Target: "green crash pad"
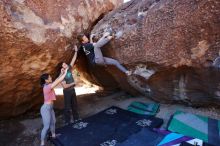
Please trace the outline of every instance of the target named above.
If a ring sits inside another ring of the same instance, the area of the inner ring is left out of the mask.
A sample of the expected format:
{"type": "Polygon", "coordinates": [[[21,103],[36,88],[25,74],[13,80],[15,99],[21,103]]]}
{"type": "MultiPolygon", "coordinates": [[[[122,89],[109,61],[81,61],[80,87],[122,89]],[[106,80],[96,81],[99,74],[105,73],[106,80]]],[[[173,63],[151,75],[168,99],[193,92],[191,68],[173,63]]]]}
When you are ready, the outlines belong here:
{"type": "Polygon", "coordinates": [[[198,115],[195,115],[193,114],[180,111],[177,111],[171,118],[168,126],[168,130],[182,134],[188,136],[195,138],[198,138],[210,144],[217,145],[219,145],[220,143],[220,121],[206,117],[198,115]]]}
{"type": "Polygon", "coordinates": [[[135,113],[143,115],[152,115],[152,116],[156,115],[159,110],[160,105],[156,103],[145,103],[134,101],[136,102],[132,102],[128,107],[127,110],[128,110],[135,113]]]}

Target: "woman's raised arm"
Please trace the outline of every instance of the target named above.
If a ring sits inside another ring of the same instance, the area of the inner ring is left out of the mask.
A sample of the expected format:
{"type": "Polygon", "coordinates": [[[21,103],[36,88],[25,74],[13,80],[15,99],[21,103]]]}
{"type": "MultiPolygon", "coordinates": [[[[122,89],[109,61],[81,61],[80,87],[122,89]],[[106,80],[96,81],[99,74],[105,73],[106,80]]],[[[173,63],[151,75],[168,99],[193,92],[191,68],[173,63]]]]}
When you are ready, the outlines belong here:
{"type": "Polygon", "coordinates": [[[62,68],[61,71],[61,75],[52,83],[51,87],[52,89],[56,87],[60,82],[62,82],[66,75],[68,69],[65,69],[64,72],[62,68]]]}

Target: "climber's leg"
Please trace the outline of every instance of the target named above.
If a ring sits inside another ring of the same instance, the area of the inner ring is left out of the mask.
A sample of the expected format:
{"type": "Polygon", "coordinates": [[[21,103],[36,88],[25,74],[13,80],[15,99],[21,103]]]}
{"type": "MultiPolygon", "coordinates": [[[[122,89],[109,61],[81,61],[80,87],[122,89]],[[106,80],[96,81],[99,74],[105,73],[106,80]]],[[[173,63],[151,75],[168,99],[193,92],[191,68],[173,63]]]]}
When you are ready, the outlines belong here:
{"type": "Polygon", "coordinates": [[[105,65],[105,63],[103,55],[101,51],[101,47],[105,45],[105,44],[109,42],[109,39],[107,38],[102,38],[96,43],[94,43],[94,47],[95,59],[96,64],[103,65],[105,65]]]}
{"type": "Polygon", "coordinates": [[[123,72],[128,75],[131,75],[131,72],[129,71],[116,60],[111,58],[105,57],[104,58],[105,64],[109,65],[113,65],[117,67],[117,68],[123,72]]]}

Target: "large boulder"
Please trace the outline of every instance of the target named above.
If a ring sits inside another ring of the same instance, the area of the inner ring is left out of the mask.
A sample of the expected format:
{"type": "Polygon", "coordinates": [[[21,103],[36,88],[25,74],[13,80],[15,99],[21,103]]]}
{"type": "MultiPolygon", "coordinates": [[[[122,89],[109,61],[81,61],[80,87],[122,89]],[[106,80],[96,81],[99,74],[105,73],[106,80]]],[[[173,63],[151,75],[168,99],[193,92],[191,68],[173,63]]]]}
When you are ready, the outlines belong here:
{"type": "Polygon", "coordinates": [[[122,0],[107,0],[103,1],[97,0],[1,0],[0,3],[0,63],[1,61],[0,68],[1,68],[0,75],[0,118],[5,118],[21,114],[37,106],[39,107],[39,103],[43,101],[42,90],[39,85],[39,77],[42,73],[46,72],[54,74],[55,68],[58,62],[63,61],[69,61],[73,54],[72,55],[71,47],[76,41],[75,35],[81,32],[90,30],[94,24],[106,14],[117,6],[122,3],[122,0]]]}
{"type": "MultiPolygon", "coordinates": [[[[97,79],[101,80],[103,71],[110,73],[109,78],[113,77],[120,87],[132,93],[134,89],[140,93],[152,98],[156,101],[174,103],[183,103],[194,106],[220,105],[220,98],[215,93],[219,89],[218,85],[220,82],[220,73],[214,69],[204,67],[210,60],[214,60],[218,55],[220,47],[220,0],[189,0],[185,1],[177,0],[132,0],[105,16],[94,28],[91,32],[100,37],[102,33],[111,28],[118,36],[102,49],[104,56],[115,58],[122,64],[137,74],[127,78],[114,67],[106,68],[102,68],[98,71],[100,75],[92,74],[97,79]]],[[[114,88],[114,84],[108,86],[114,88]]]]}

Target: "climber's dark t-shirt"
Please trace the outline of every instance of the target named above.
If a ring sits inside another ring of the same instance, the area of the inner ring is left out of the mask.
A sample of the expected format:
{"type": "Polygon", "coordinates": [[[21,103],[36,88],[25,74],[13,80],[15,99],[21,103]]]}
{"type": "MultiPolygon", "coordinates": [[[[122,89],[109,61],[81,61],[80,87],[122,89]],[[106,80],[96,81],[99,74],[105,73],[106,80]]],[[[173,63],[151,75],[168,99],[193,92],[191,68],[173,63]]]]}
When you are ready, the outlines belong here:
{"type": "Polygon", "coordinates": [[[83,45],[82,43],[82,48],[85,53],[85,55],[86,55],[88,60],[91,64],[95,64],[95,58],[94,47],[92,43],[84,43],[83,45]]]}
{"type": "Polygon", "coordinates": [[[69,65],[68,64],[69,68],[67,71],[66,75],[64,79],[67,85],[68,84],[75,82],[74,81],[71,70],[72,70],[72,67],[69,65]]]}

